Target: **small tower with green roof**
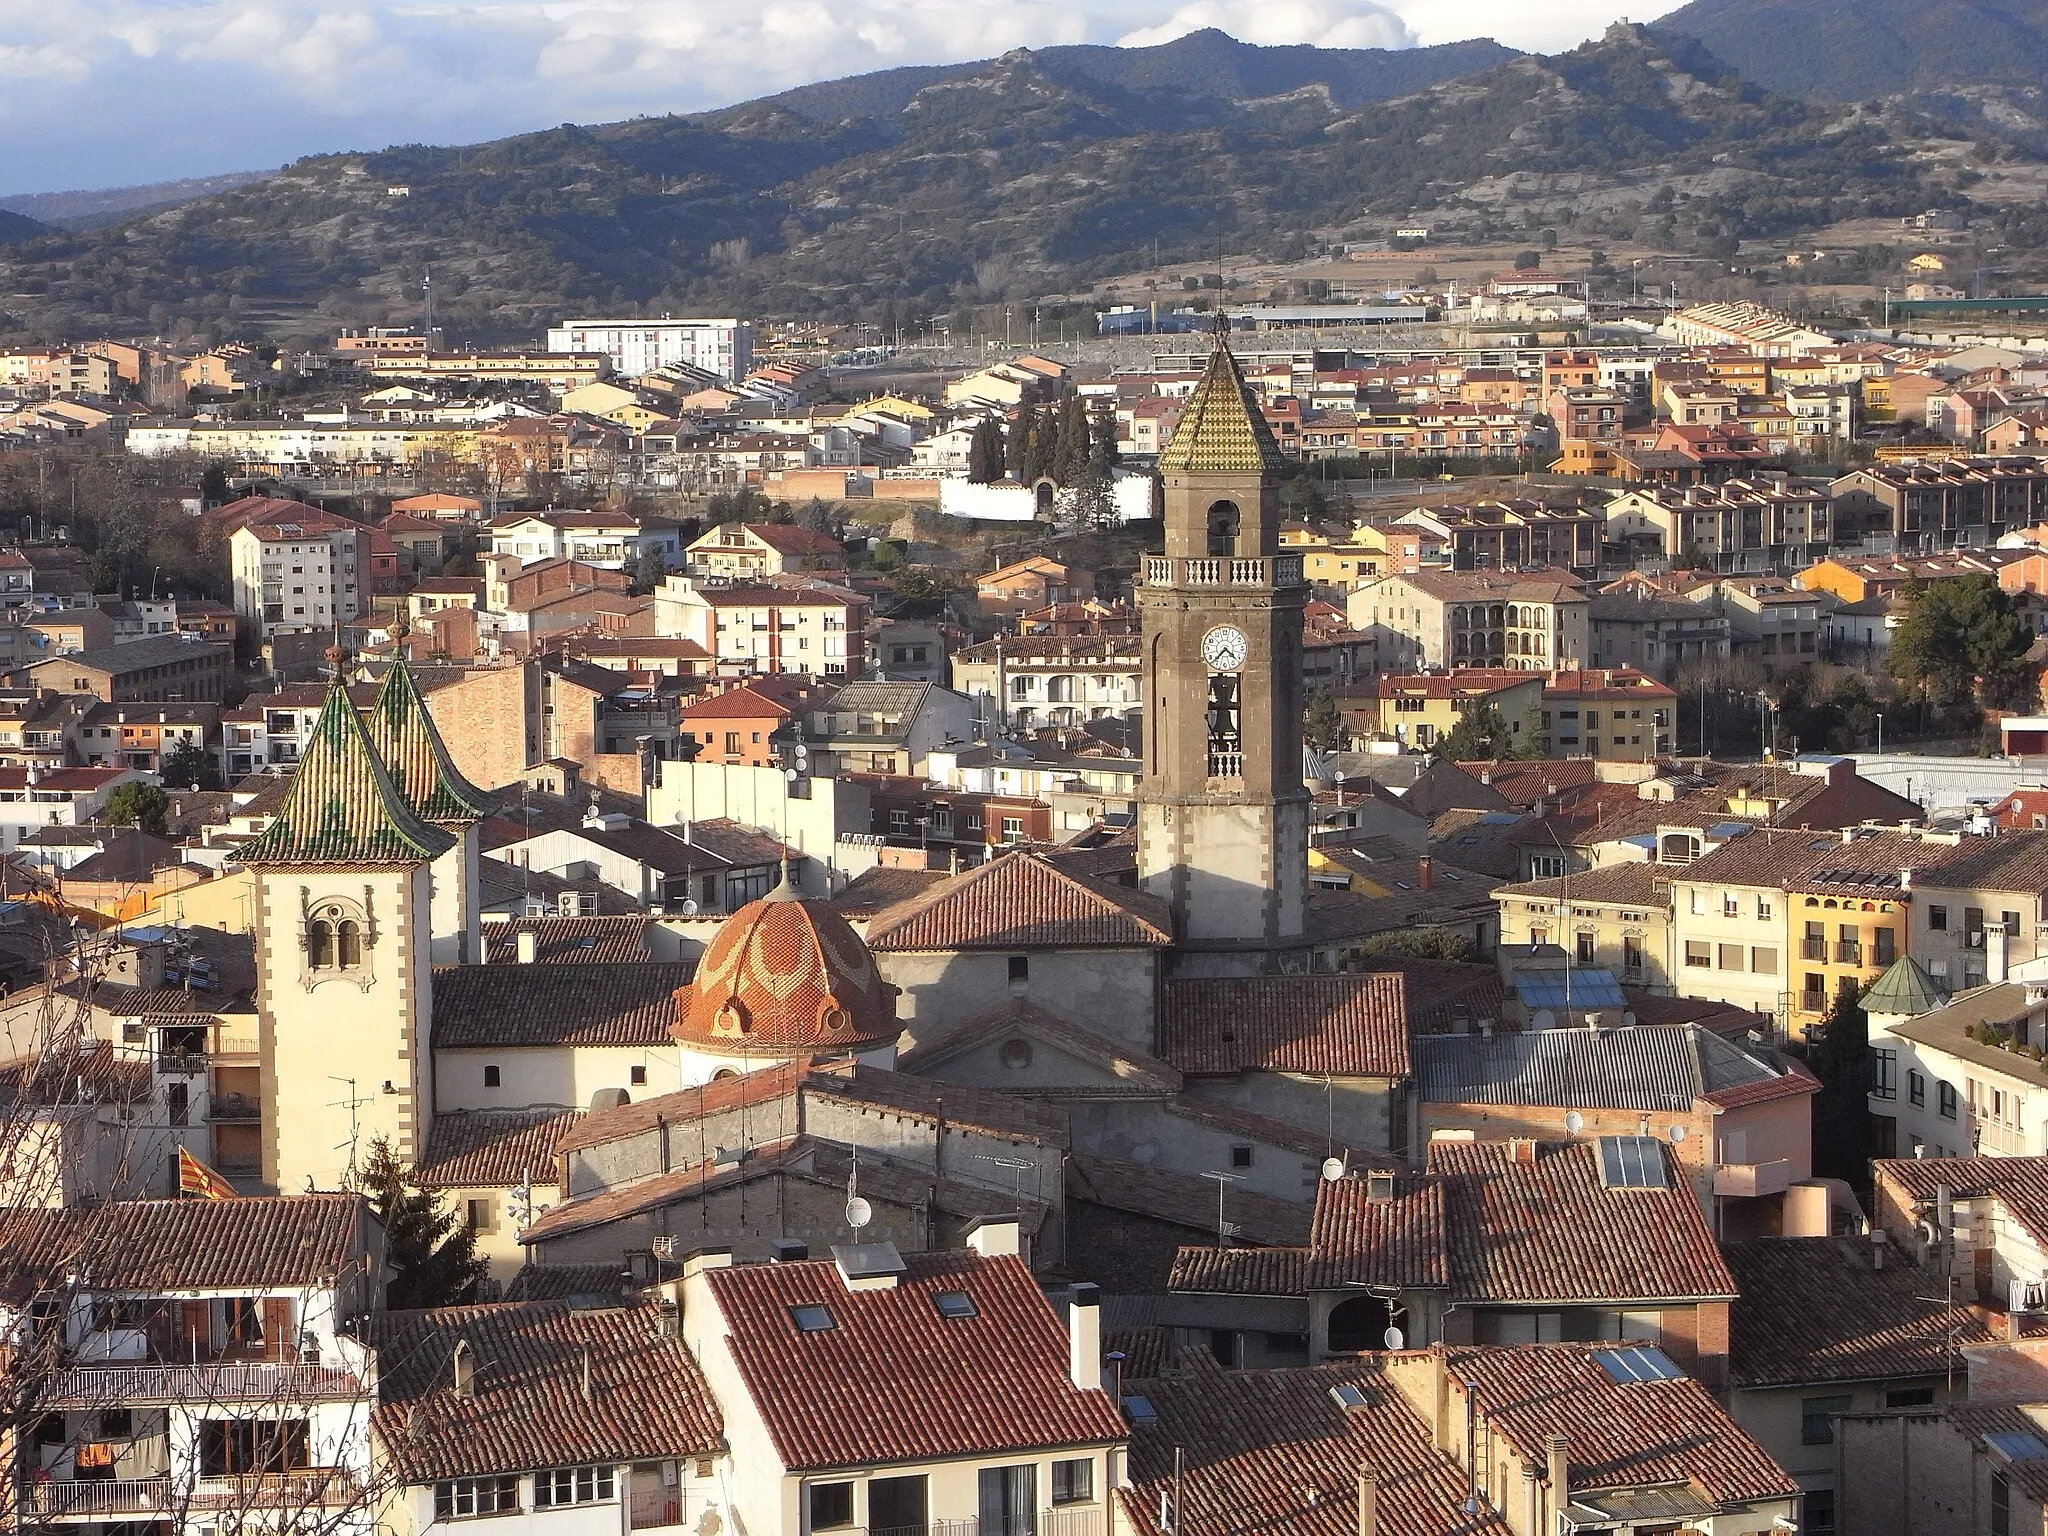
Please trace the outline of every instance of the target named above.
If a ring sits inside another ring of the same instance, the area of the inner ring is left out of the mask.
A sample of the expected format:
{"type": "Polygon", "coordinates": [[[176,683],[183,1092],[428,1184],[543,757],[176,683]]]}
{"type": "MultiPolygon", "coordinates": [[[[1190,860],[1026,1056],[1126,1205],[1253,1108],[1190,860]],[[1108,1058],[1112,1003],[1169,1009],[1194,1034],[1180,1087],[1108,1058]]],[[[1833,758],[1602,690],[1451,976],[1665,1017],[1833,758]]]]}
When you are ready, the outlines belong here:
{"type": "Polygon", "coordinates": [[[386,1138],[402,1162],[413,1163],[424,1144],[433,1100],[431,1054],[432,868],[461,844],[461,836],[420,816],[388,771],[342,681],[338,672],[277,814],[240,856],[253,878],[266,1185],[282,1193],[348,1187],[375,1137],[386,1138]]]}
{"type": "Polygon", "coordinates": [[[454,763],[403,656],[404,626],[399,627],[400,654],[385,675],[367,717],[368,737],[403,799],[418,818],[454,836],[456,843],[431,866],[431,914],[433,959],[436,964],[465,964],[482,960],[478,890],[480,876],[478,827],[492,805],[486,793],[467,781],[454,763]]]}

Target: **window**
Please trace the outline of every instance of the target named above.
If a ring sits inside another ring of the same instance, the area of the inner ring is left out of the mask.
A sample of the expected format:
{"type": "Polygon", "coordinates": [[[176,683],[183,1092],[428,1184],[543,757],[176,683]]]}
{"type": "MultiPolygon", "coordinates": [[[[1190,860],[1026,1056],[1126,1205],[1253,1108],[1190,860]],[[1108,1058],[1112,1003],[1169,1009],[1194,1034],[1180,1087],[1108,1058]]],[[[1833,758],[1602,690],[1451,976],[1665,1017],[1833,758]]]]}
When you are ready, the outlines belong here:
{"type": "Polygon", "coordinates": [[[1895,930],[1888,928],[1877,928],[1872,930],[1873,946],[1871,962],[1874,967],[1887,968],[1897,959],[1895,944],[1895,930]]]}
{"type": "Polygon", "coordinates": [[[1911,1105],[1924,1108],[1926,1097],[1926,1079],[1919,1070],[1909,1070],[1907,1075],[1908,1079],[1908,1098],[1911,1105]]]}
{"type": "Polygon", "coordinates": [[[1004,843],[1015,843],[1023,840],[1024,830],[1022,818],[1005,816],[1001,820],[1001,835],[1004,843]]]}
{"type": "Polygon", "coordinates": [[[615,1468],[608,1466],[586,1466],[544,1471],[534,1474],[534,1508],[551,1508],[608,1501],[615,1497],[615,1468]]]}
{"type": "Polygon", "coordinates": [[[808,1490],[809,1528],[814,1531],[850,1527],[853,1523],[853,1484],[849,1482],[812,1484],[808,1490]]]}
{"type": "Polygon", "coordinates": [[[1712,963],[1712,946],[1705,941],[1687,940],[1685,944],[1685,964],[1689,967],[1710,967],[1712,963]]]}
{"type": "Polygon", "coordinates": [[[1887,1049],[1876,1049],[1872,1051],[1873,1067],[1873,1077],[1871,1095],[1877,1098],[1889,1100],[1896,1098],[1897,1052],[1887,1049]]]}
{"type": "Polygon", "coordinates": [[[1779,955],[1776,946],[1751,946],[1751,971],[1756,974],[1777,975],[1779,968],[1779,955]]]}
{"type": "Polygon", "coordinates": [[[1848,1396],[1828,1396],[1803,1399],[1801,1403],[1801,1444],[1806,1445],[1832,1445],[1835,1440],[1834,1428],[1831,1421],[1833,1415],[1850,1412],[1854,1400],[1848,1396]]]}
{"type": "Polygon", "coordinates": [[[1575,958],[1581,965],[1592,965],[1595,957],[1595,933],[1589,930],[1579,930],[1575,936],[1575,958]]]}
{"type": "Polygon", "coordinates": [[[815,1332],[830,1331],[836,1328],[836,1323],[829,1307],[819,1304],[804,1304],[791,1307],[790,1312],[793,1323],[800,1332],[815,1332]]]}
{"type": "Polygon", "coordinates": [[[1253,1167],[1254,1149],[1251,1145],[1233,1145],[1230,1149],[1230,1166],[1234,1169],[1247,1169],[1253,1167]]]}
{"type": "Polygon", "coordinates": [[[1056,1505],[1091,1501],[1093,1497],[1093,1461],[1089,1457],[1055,1461],[1052,1465],[1052,1491],[1051,1502],[1056,1505]]]}
{"type": "Polygon", "coordinates": [[[981,1468],[978,1475],[979,1536],[1033,1536],[1037,1512],[1036,1465],[1026,1464],[981,1468]]]}
{"type": "Polygon", "coordinates": [[[629,1083],[633,1086],[645,1086],[647,1082],[647,1069],[645,1065],[634,1065],[629,1068],[629,1083]]]}
{"type": "Polygon", "coordinates": [[[463,1478],[440,1482],[435,1485],[435,1513],[438,1520],[518,1513],[518,1480],[515,1475],[477,1478],[463,1478]]]}
{"type": "Polygon", "coordinates": [[[1007,961],[1007,974],[1009,982],[1015,984],[1026,983],[1029,979],[1029,957],[1025,955],[1011,955],[1007,961]]]}
{"type": "Polygon", "coordinates": [[[1935,1398],[1935,1390],[1931,1387],[1888,1390],[1883,1397],[1884,1408],[1890,1409],[1931,1406],[1935,1398]]]}
{"type": "Polygon", "coordinates": [[[1937,1094],[1938,1112],[1942,1117],[1953,1120],[1957,1118],[1957,1098],[1954,1086],[1946,1081],[1939,1081],[1937,1094]]]}
{"type": "Polygon", "coordinates": [[[1640,972],[1644,967],[1644,951],[1643,940],[1639,937],[1627,934],[1623,939],[1623,960],[1624,970],[1628,972],[1640,972]]]}
{"type": "Polygon", "coordinates": [[[1928,924],[1931,931],[1948,931],[1948,908],[1944,905],[1930,905],[1928,909],[1928,924]]]}
{"type": "Polygon", "coordinates": [[[1774,909],[1772,899],[1766,895],[1759,895],[1756,899],[1756,916],[1758,920],[1772,920],[1774,909]]]}
{"type": "Polygon", "coordinates": [[[1799,1529],[1807,1536],[1833,1536],[1836,1531],[1835,1494],[1833,1488],[1805,1491],[1799,1529]]]}
{"type": "Polygon", "coordinates": [[[867,1486],[868,1510],[868,1526],[871,1536],[925,1536],[928,1525],[928,1479],[924,1474],[871,1479],[867,1486]]]}
{"type": "Polygon", "coordinates": [[[495,1202],[490,1196],[469,1198],[466,1202],[465,1218],[469,1229],[476,1232],[487,1233],[495,1230],[495,1202]]]}
{"type": "Polygon", "coordinates": [[[971,1296],[963,1291],[942,1291],[933,1294],[933,1305],[941,1318],[952,1320],[971,1318],[978,1316],[978,1309],[971,1296]]]}
{"type": "Polygon", "coordinates": [[[1532,879],[1547,879],[1562,878],[1565,873],[1565,858],[1561,853],[1531,854],[1532,879]]]}
{"type": "Polygon", "coordinates": [[[2011,1502],[2009,1478],[2003,1473],[1993,1472],[1990,1482],[1990,1527],[1992,1536],[2010,1536],[2011,1524],[2011,1502]]]}
{"type": "Polygon", "coordinates": [[[495,1064],[485,1064],[484,1069],[484,1087],[501,1087],[501,1068],[495,1064]]]}
{"type": "Polygon", "coordinates": [[[1723,943],[1718,946],[1718,969],[1740,971],[1744,969],[1746,959],[1744,945],[1723,943]]]}
{"type": "Polygon", "coordinates": [[[1739,917],[1740,907],[1739,898],[1733,893],[1724,893],[1722,899],[1722,916],[1729,918],[1739,917]]]}

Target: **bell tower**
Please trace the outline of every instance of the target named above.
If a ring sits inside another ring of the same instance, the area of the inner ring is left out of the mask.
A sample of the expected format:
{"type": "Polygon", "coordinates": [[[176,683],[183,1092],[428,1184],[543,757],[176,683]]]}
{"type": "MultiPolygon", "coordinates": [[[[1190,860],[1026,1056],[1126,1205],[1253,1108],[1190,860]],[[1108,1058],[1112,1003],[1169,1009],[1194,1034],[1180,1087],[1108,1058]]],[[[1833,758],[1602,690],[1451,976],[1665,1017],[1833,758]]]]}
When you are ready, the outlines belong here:
{"type": "Polygon", "coordinates": [[[1230,351],[1221,320],[1212,355],[1158,466],[1164,481],[1164,553],[1147,559],[1136,595],[1142,618],[1145,776],[1140,789],[1139,874],[1142,887],[1172,903],[1183,949],[1255,951],[1287,946],[1302,937],[1306,895],[1309,800],[1301,775],[1301,649],[1306,593],[1299,556],[1280,551],[1278,484],[1285,461],[1230,351]]]}

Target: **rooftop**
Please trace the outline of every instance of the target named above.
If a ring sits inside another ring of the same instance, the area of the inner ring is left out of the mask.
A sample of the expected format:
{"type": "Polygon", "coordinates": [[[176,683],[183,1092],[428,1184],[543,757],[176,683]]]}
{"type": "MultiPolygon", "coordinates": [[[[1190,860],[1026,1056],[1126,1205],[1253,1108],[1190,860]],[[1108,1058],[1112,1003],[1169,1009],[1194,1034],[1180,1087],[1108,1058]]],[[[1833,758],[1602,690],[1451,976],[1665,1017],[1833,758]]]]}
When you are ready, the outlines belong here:
{"type": "Polygon", "coordinates": [[[1162,1055],[1185,1073],[1217,1073],[1262,1070],[1334,1075],[1402,1078],[1410,1071],[1404,981],[1398,973],[1367,975],[1272,976],[1175,980],[1162,985],[1159,1028],[1162,1055]]]}

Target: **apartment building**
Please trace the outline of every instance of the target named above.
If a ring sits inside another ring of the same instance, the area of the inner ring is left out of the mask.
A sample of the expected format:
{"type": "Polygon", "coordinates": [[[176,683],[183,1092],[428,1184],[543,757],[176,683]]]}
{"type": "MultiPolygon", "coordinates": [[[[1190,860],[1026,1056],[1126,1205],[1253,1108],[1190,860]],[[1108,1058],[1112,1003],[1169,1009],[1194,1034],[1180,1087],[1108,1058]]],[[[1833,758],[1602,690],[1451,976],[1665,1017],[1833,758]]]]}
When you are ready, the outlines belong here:
{"type": "Polygon", "coordinates": [[[1542,689],[1542,737],[1545,756],[1567,757],[1580,756],[1649,762],[1669,755],[1674,750],[1678,697],[1672,689],[1640,671],[1625,667],[1604,669],[1559,668],[1542,689]]]}
{"type": "Polygon", "coordinates": [[[1623,492],[1607,506],[1607,538],[1641,560],[1708,562],[1718,573],[1771,572],[1808,565],[1826,554],[1833,537],[1829,498],[1823,491],[1782,479],[1736,479],[1710,485],[1640,487],[1623,492]]]}
{"type": "Polygon", "coordinates": [[[656,554],[667,568],[679,568],[684,560],[679,525],[670,519],[594,511],[553,511],[506,515],[489,523],[492,553],[515,556],[527,564],[548,560],[568,560],[611,570],[634,571],[647,556],[656,554]]]}
{"type": "Polygon", "coordinates": [[[1356,587],[1346,598],[1349,627],[1375,635],[1381,666],[1391,668],[1470,667],[1541,671],[1582,665],[1590,652],[1589,596],[1567,572],[1508,573],[1427,571],[1381,577],[1356,587]]]}
{"type": "Polygon", "coordinates": [[[1557,568],[1591,578],[1601,561],[1604,519],[1585,508],[1552,506],[1528,500],[1415,509],[1397,521],[1424,529],[1440,541],[1454,570],[1516,570],[1531,566],[1557,568]]]}
{"type": "Polygon", "coordinates": [[[233,600],[238,620],[266,639],[281,633],[326,632],[362,617],[369,609],[369,529],[299,504],[278,503],[260,515],[242,522],[229,538],[233,600]]]}
{"type": "Polygon", "coordinates": [[[609,361],[609,372],[632,377],[680,363],[730,381],[742,380],[753,368],[754,331],[751,323],[734,318],[702,319],[663,319],[655,320],[613,319],[570,319],[547,331],[547,350],[559,354],[599,354],[609,361]]]}
{"type": "Polygon", "coordinates": [[[2039,458],[1955,458],[1863,466],[1832,480],[1828,491],[1838,516],[1852,515],[1865,530],[1865,541],[1899,553],[1929,553],[1942,550],[1990,548],[2005,534],[2048,519],[2048,469],[2039,458]]]}
{"type": "Polygon", "coordinates": [[[952,689],[975,700],[975,716],[987,731],[1008,728],[1026,732],[1044,726],[1072,726],[1108,716],[1121,717],[1137,709],[1141,701],[1141,642],[1135,635],[1000,636],[956,652],[951,661],[952,689]]]}
{"type": "Polygon", "coordinates": [[[738,581],[759,580],[765,577],[814,572],[844,572],[846,565],[845,549],[837,538],[792,524],[756,524],[724,523],[709,530],[686,547],[683,566],[690,574],[738,581]]]}
{"type": "Polygon", "coordinates": [[[1543,677],[1523,671],[1469,667],[1443,674],[1380,673],[1369,680],[1363,693],[1348,693],[1342,700],[1348,724],[1361,733],[1393,740],[1413,749],[1427,750],[1455,731],[1472,711],[1489,707],[1498,711],[1514,741],[1533,744],[1542,740],[1543,677]]]}
{"type": "Polygon", "coordinates": [[[1627,667],[1673,682],[1681,664],[1727,659],[1731,650],[1731,627],[1726,616],[1704,605],[1677,598],[1662,598],[1611,590],[1592,596],[1588,617],[1591,640],[1591,661],[1602,668],[1627,667]]]}
{"type": "Polygon", "coordinates": [[[221,702],[232,672],[232,653],[228,648],[186,634],[171,634],[44,659],[22,669],[21,676],[32,686],[69,693],[90,695],[108,703],[221,702]]]}
{"type": "Polygon", "coordinates": [[[670,576],[655,594],[656,634],[692,640],[713,657],[721,669],[747,673],[804,673],[837,680],[859,678],[865,671],[865,635],[869,603],[849,589],[818,581],[787,585],[702,583],[690,577],[670,576]]]}

